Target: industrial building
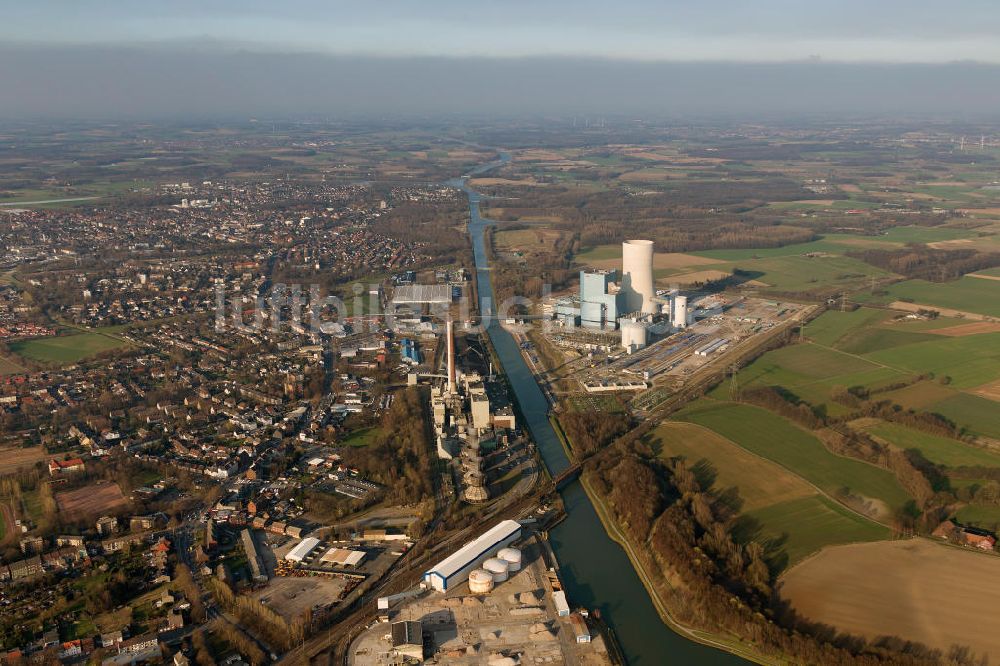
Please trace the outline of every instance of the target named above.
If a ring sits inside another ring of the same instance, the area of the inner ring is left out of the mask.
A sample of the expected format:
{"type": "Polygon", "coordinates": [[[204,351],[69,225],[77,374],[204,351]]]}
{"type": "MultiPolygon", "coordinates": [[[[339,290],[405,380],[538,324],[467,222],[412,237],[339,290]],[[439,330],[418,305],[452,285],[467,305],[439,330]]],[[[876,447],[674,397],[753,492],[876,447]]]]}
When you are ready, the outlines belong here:
{"type": "Polygon", "coordinates": [[[419,365],[421,362],[421,357],[416,341],[410,338],[402,338],[400,342],[401,348],[401,360],[406,363],[413,365],[419,365]]]}
{"type": "Polygon", "coordinates": [[[319,539],[312,537],[308,537],[301,541],[285,555],[285,560],[293,562],[301,562],[320,544],[319,539]]]}
{"type": "Polygon", "coordinates": [[[418,284],[396,286],[393,296],[393,305],[451,304],[453,294],[453,289],[450,285],[444,284],[426,285],[418,284]]]}
{"type": "Polygon", "coordinates": [[[423,578],[425,584],[442,593],[467,580],[470,572],[491,558],[491,554],[509,545],[521,537],[521,525],[515,520],[506,520],[498,524],[476,539],[468,543],[424,573],[423,578]]]}
{"type": "Polygon", "coordinates": [[[580,321],[583,326],[595,328],[615,327],[615,322],[622,313],[624,301],[623,295],[617,283],[617,272],[602,270],[585,270],[580,272],[580,321]]]}
{"type": "Polygon", "coordinates": [[[418,621],[402,621],[393,623],[390,628],[390,633],[393,653],[397,656],[423,661],[423,636],[422,623],[418,621]]]}
{"type": "Polygon", "coordinates": [[[365,551],[347,549],[334,547],[329,549],[321,558],[321,562],[344,567],[357,567],[364,559],[366,554],[365,551]]]}

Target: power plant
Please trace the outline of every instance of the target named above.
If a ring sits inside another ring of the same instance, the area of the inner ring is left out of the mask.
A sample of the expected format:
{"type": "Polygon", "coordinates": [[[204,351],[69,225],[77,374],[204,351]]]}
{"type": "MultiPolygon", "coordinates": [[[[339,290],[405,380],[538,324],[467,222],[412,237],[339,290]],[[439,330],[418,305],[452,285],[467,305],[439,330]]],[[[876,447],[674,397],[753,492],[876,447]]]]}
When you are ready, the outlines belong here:
{"type": "Polygon", "coordinates": [[[580,271],[580,288],[578,298],[564,298],[556,302],[554,310],[555,318],[566,328],[580,326],[585,330],[600,332],[620,330],[622,347],[631,353],[647,346],[650,342],[674,331],[686,328],[691,320],[686,297],[673,292],[668,295],[658,296],[654,285],[653,272],[654,244],[653,240],[633,239],[622,242],[622,271],[603,269],[585,269],[580,271]]]}

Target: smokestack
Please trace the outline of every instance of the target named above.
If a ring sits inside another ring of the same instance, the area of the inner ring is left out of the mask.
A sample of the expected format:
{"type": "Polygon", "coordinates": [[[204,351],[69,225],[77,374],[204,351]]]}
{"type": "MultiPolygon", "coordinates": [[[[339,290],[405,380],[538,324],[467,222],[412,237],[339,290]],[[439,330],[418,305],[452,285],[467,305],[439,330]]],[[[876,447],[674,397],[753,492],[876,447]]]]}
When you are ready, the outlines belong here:
{"type": "Polygon", "coordinates": [[[626,307],[627,312],[641,312],[645,314],[655,313],[655,292],[653,284],[653,241],[647,240],[628,240],[623,243],[623,285],[625,289],[626,307]]]}
{"type": "Polygon", "coordinates": [[[446,321],[447,353],[447,357],[448,393],[452,395],[456,394],[455,348],[454,347],[453,322],[451,318],[446,321]]]}

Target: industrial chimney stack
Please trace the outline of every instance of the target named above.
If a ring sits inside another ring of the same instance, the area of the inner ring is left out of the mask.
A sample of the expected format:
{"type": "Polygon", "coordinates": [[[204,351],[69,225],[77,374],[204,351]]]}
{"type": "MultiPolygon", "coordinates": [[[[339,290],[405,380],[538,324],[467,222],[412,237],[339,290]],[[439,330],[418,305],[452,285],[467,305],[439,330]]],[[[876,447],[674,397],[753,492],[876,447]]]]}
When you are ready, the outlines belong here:
{"type": "Polygon", "coordinates": [[[455,352],[453,326],[453,322],[450,317],[446,322],[447,354],[448,393],[454,396],[457,392],[456,387],[455,352]]]}

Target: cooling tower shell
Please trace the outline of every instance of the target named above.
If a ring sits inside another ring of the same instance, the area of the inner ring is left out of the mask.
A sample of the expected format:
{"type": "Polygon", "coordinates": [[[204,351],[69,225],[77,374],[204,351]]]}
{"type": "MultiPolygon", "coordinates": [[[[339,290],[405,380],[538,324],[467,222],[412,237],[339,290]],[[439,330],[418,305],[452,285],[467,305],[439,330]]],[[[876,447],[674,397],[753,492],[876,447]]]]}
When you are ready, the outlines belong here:
{"type": "Polygon", "coordinates": [[[623,257],[622,282],[625,294],[625,309],[629,312],[655,313],[655,292],[653,280],[653,255],[654,245],[652,240],[625,240],[622,247],[623,257]]]}
{"type": "Polygon", "coordinates": [[[493,574],[483,569],[476,569],[469,573],[469,588],[471,593],[476,594],[486,594],[492,591],[494,587],[494,578],[493,574]]]}
{"type": "Polygon", "coordinates": [[[485,561],[482,568],[493,576],[494,583],[499,583],[507,580],[509,569],[509,563],[498,558],[490,558],[485,561]]]}
{"type": "Polygon", "coordinates": [[[519,549],[511,547],[506,547],[497,552],[497,558],[508,563],[508,572],[516,572],[520,570],[522,565],[522,554],[519,549]]]}

